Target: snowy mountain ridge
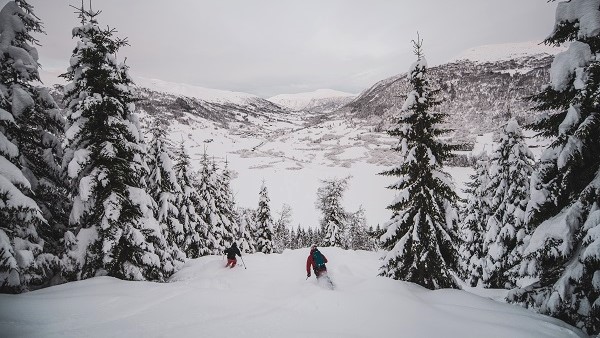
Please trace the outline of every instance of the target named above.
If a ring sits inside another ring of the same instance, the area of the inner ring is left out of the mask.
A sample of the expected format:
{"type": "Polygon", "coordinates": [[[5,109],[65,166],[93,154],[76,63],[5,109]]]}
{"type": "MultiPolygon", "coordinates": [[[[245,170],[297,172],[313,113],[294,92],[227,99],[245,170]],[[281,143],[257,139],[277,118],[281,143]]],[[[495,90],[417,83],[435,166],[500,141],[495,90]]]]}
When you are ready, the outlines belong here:
{"type": "MultiPolygon", "coordinates": [[[[281,94],[268,98],[268,100],[282,107],[288,108],[293,111],[309,110],[313,110],[318,107],[331,106],[339,105],[340,106],[347,103],[357,95],[355,94],[329,89],[319,89],[314,91],[294,94],[281,94]]],[[[335,109],[340,107],[331,107],[335,109]]]]}
{"type": "Polygon", "coordinates": [[[530,41],[528,42],[484,45],[467,49],[449,60],[448,63],[466,60],[479,63],[493,62],[511,60],[538,55],[542,56],[555,55],[567,49],[565,46],[557,47],[549,46],[537,41],[530,41]]]}
{"type": "MultiPolygon", "coordinates": [[[[428,75],[433,86],[439,89],[438,97],[443,102],[435,109],[448,114],[445,126],[455,131],[453,136],[460,142],[470,142],[474,135],[494,131],[505,123],[511,116],[516,118],[522,123],[532,122],[537,113],[533,111],[533,103],[526,98],[538,92],[542,86],[549,82],[549,71],[553,58],[551,52],[559,52],[560,48],[549,49],[539,46],[528,51],[526,46],[538,46],[533,44],[486,45],[455,61],[429,68],[428,75]],[[489,52],[489,57],[480,56],[489,52]]],[[[393,115],[402,107],[409,89],[406,73],[402,73],[382,80],[363,92],[351,102],[339,110],[338,114],[353,118],[369,118],[373,120],[379,119],[381,128],[385,129],[393,115]]]]}
{"type": "Polygon", "coordinates": [[[141,77],[135,77],[134,81],[137,86],[146,88],[158,92],[166,93],[179,96],[193,97],[207,102],[216,103],[232,103],[240,105],[243,105],[256,100],[262,100],[261,98],[255,95],[247,93],[230,91],[208,88],[182,83],[177,83],[165,81],[158,79],[152,79],[141,77]]]}

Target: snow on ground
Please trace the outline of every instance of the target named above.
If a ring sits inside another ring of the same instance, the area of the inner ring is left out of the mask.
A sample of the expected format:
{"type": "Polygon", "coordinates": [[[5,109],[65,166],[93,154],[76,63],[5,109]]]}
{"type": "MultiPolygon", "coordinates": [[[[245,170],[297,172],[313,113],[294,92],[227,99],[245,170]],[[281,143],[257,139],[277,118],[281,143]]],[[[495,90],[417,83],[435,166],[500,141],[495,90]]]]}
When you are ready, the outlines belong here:
{"type": "MultiPolygon", "coordinates": [[[[292,207],[292,225],[306,227],[316,227],[319,223],[320,212],[315,208],[316,192],[322,179],[336,177],[341,178],[350,176],[349,185],[343,199],[343,206],[351,213],[363,205],[369,226],[382,225],[390,219],[392,213],[386,208],[394,198],[396,192],[385,188],[394,183],[397,178],[377,175],[396,164],[398,154],[389,150],[397,141],[384,133],[372,131],[372,125],[345,120],[333,120],[311,125],[306,123],[300,115],[289,115],[290,121],[275,123],[261,120],[251,124],[236,123],[227,130],[214,123],[190,114],[185,123],[173,122],[170,128],[170,138],[175,144],[183,140],[192,160],[192,165],[199,169],[200,159],[205,150],[222,168],[226,160],[233,173],[232,188],[239,206],[255,209],[258,205],[258,192],[264,179],[271,201],[271,209],[275,216],[285,203],[292,207]]],[[[473,172],[472,168],[450,167],[445,169],[452,176],[459,195],[464,197],[463,188],[473,172]]],[[[496,145],[493,132],[477,136],[473,151],[463,153],[477,155],[485,151],[490,155],[496,145]]],[[[548,142],[534,137],[534,132],[524,131],[528,142],[537,159],[548,142]]]]}
{"type": "MultiPolygon", "coordinates": [[[[347,251],[336,248],[321,248],[329,260],[328,269],[337,289],[332,291],[322,287],[313,278],[306,280],[305,265],[308,249],[286,251],[282,254],[255,254],[243,256],[247,269],[238,261],[238,266],[232,270],[224,268],[225,262],[222,257],[211,256],[189,261],[182,270],[171,277],[171,283],[129,282],[107,277],[100,277],[61,285],[19,295],[0,295],[0,331],[4,337],[259,337],[486,337],[563,337],[585,337],[579,331],[556,319],[534,313],[517,306],[502,303],[459,290],[444,290],[430,291],[414,284],[376,276],[380,253],[357,251],[347,251]]],[[[497,290],[483,291],[497,296],[497,290]]]]}

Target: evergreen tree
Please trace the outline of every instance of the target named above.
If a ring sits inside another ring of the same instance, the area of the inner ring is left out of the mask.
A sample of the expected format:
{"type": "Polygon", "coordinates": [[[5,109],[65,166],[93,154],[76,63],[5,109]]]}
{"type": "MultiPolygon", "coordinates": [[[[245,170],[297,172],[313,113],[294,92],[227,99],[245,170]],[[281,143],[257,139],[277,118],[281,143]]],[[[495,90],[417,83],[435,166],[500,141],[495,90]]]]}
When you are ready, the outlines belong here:
{"type": "Polygon", "coordinates": [[[181,193],[177,194],[176,204],[178,212],[178,220],[182,230],[183,238],[175,236],[175,240],[178,245],[184,252],[188,258],[196,258],[210,254],[207,243],[208,229],[206,224],[200,216],[196,208],[200,203],[200,197],[193,184],[194,180],[190,173],[191,167],[190,158],[185,149],[182,141],[175,156],[175,163],[173,167],[181,193]]]}
{"type": "Polygon", "coordinates": [[[456,225],[457,217],[455,209],[456,196],[448,174],[442,171],[444,161],[450,156],[454,147],[443,143],[436,138],[446,132],[435,125],[443,121],[445,114],[431,112],[429,110],[440,103],[435,98],[436,91],[431,89],[427,76],[427,65],[422,53],[422,41],[413,41],[417,60],[410,68],[408,77],[412,91],[410,91],[394,127],[387,132],[392,136],[399,137],[400,141],[394,150],[400,152],[400,162],[398,166],[382,173],[383,175],[396,176],[399,180],[388,188],[399,190],[399,194],[388,208],[393,211],[393,216],[386,226],[386,232],[381,238],[384,249],[388,250],[379,275],[416,283],[430,289],[458,287],[452,275],[456,268],[457,254],[454,245],[456,241],[456,225]]]}
{"type": "MultiPolygon", "coordinates": [[[[44,241],[44,251],[57,256],[63,251],[60,243],[68,226],[68,217],[71,205],[68,195],[68,183],[66,179],[66,174],[61,165],[63,156],[62,139],[64,135],[65,120],[57,104],[46,88],[36,88],[33,96],[35,103],[34,109],[27,109],[16,119],[19,126],[20,163],[23,167],[23,173],[31,184],[33,194],[31,196],[42,212],[48,224],[39,228],[39,235],[44,241]]],[[[57,261],[53,264],[56,272],[58,268],[57,261]]]]}
{"type": "Polygon", "coordinates": [[[225,248],[229,248],[235,240],[235,228],[237,228],[235,213],[235,203],[233,193],[230,186],[231,180],[231,172],[228,167],[228,162],[225,163],[225,167],[219,176],[215,163],[213,159],[213,167],[212,171],[215,176],[216,174],[216,206],[219,219],[222,226],[222,246],[225,248]]]}
{"type": "Polygon", "coordinates": [[[484,233],[487,222],[491,214],[490,201],[488,197],[486,188],[489,182],[488,169],[488,159],[485,154],[475,163],[475,174],[470,177],[471,181],[467,183],[467,187],[466,191],[469,195],[463,214],[461,225],[461,244],[460,249],[461,265],[459,270],[463,279],[470,285],[474,287],[480,284],[483,277],[483,261],[484,253],[483,251],[484,233]]]}
{"type": "Polygon", "coordinates": [[[202,168],[195,183],[196,189],[200,198],[199,203],[199,213],[202,220],[207,227],[206,240],[206,245],[210,254],[221,255],[226,247],[223,239],[224,229],[217,206],[218,201],[217,198],[218,194],[217,179],[215,168],[210,162],[206,153],[204,153],[201,162],[202,168]]]}
{"type": "Polygon", "coordinates": [[[278,253],[282,253],[286,248],[290,248],[290,233],[289,228],[291,221],[292,213],[291,208],[288,204],[283,204],[281,211],[277,220],[274,224],[274,238],[273,242],[274,246],[274,251],[278,253]]]}
{"type": "Polygon", "coordinates": [[[348,215],[341,205],[342,196],[348,185],[348,177],[341,179],[332,178],[334,179],[321,180],[322,185],[317,192],[317,198],[316,207],[322,212],[323,216],[320,221],[320,226],[323,236],[323,246],[333,246],[345,248],[347,247],[345,235],[346,229],[346,224],[348,220],[348,215]]]}
{"type": "Polygon", "coordinates": [[[550,112],[531,127],[541,134],[552,139],[551,145],[542,155],[541,160],[531,180],[531,199],[527,208],[530,226],[535,228],[518,269],[521,274],[530,278],[535,278],[537,282],[511,292],[508,298],[511,302],[518,303],[563,320],[585,330],[591,335],[600,333],[600,104],[598,99],[600,90],[600,25],[598,6],[591,1],[580,0],[558,3],[554,30],[544,43],[551,45],[558,45],[570,42],[568,50],[556,55],[550,71],[550,84],[532,98],[538,103],[537,110],[550,112]]]}
{"type": "Polygon", "coordinates": [[[289,238],[290,238],[288,247],[293,250],[293,249],[297,249],[299,248],[298,243],[298,233],[294,230],[293,226],[292,226],[289,233],[289,238]]]}
{"type": "MultiPolygon", "coordinates": [[[[39,80],[37,51],[34,45],[38,43],[31,33],[43,33],[40,21],[33,13],[33,7],[24,0],[7,2],[0,12],[0,73],[0,292],[17,293],[39,285],[46,281],[50,272],[56,265],[57,261],[53,255],[43,254],[44,241],[40,236],[39,230],[53,234],[43,215],[43,211],[32,197],[37,197],[34,192],[43,192],[45,181],[38,181],[34,173],[39,175],[37,164],[44,167],[48,164],[40,156],[47,147],[52,148],[54,139],[48,140],[48,144],[42,144],[43,131],[35,127],[38,121],[28,121],[29,118],[49,118],[53,112],[48,111],[47,97],[33,88],[32,82],[39,80]]],[[[51,150],[48,155],[48,163],[53,161],[51,150]]]]}
{"type": "Polygon", "coordinates": [[[485,286],[495,288],[502,288],[514,286],[514,282],[507,271],[521,260],[525,242],[531,232],[525,224],[525,211],[529,198],[529,181],[532,171],[533,155],[526,144],[520,128],[516,120],[512,119],[504,126],[498,149],[491,155],[489,167],[489,181],[486,188],[491,213],[488,219],[483,244],[483,282],[485,286]]]}
{"type": "Polygon", "coordinates": [[[270,200],[268,195],[267,189],[263,181],[259,195],[259,204],[256,213],[256,236],[255,238],[257,251],[268,254],[273,253],[273,222],[269,204],[270,200]]]}
{"type": "Polygon", "coordinates": [[[353,250],[371,250],[373,249],[371,241],[369,238],[367,233],[365,212],[364,208],[360,206],[359,210],[351,215],[350,214],[349,221],[349,242],[348,247],[353,250]]]}
{"type": "Polygon", "coordinates": [[[182,190],[178,182],[176,174],[173,167],[172,156],[166,137],[168,127],[163,121],[156,119],[151,129],[151,140],[148,153],[150,172],[148,188],[151,196],[158,205],[155,216],[160,224],[164,236],[167,241],[171,255],[175,261],[182,265],[185,260],[185,254],[181,249],[184,245],[185,235],[183,226],[179,221],[179,211],[177,203],[178,196],[182,194],[182,190]]]}
{"type": "Polygon", "coordinates": [[[240,209],[236,212],[238,228],[237,236],[239,245],[238,246],[241,251],[247,253],[251,253],[256,252],[256,247],[255,242],[251,234],[254,227],[255,221],[255,212],[250,209],[240,209]]]}
{"type": "Polygon", "coordinates": [[[115,53],[128,42],[113,37],[114,30],[100,28],[96,18],[99,12],[85,11],[82,7],[79,11],[82,25],[73,29],[73,36],[80,39],[71,58],[71,65],[64,77],[72,82],[66,87],[65,100],[70,113],[66,139],[69,149],[65,156],[69,176],[73,179],[72,192],[74,199],[70,217],[75,233],[68,236],[70,240],[75,237],[76,243],[71,243],[65,262],[74,264],[68,267],[68,272],[78,278],[87,278],[99,275],[107,275],[130,280],[163,280],[175,271],[176,265],[167,251],[167,243],[153,214],[155,204],[143,185],[143,177],[149,173],[143,160],[145,148],[137,117],[134,113],[134,98],[127,66],[116,62],[115,53]]]}

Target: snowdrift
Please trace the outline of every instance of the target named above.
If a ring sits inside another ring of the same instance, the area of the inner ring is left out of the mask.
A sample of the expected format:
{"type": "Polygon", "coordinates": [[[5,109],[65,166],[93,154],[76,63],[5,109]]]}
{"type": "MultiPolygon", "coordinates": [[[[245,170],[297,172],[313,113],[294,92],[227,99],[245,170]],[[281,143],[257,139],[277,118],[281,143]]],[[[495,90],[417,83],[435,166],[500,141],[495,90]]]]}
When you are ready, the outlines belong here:
{"type": "Polygon", "coordinates": [[[329,273],[336,285],[334,292],[320,286],[313,277],[306,280],[305,266],[308,249],[286,251],[282,254],[259,254],[245,255],[246,270],[240,259],[235,269],[226,269],[223,257],[211,256],[189,261],[182,270],[172,276],[169,283],[129,282],[107,277],[100,277],[66,284],[18,295],[0,295],[0,336],[9,337],[319,337],[586,337],[581,332],[558,320],[531,312],[520,307],[502,303],[461,290],[443,290],[431,291],[414,284],[377,277],[380,253],[321,248],[329,260],[329,273]]]}

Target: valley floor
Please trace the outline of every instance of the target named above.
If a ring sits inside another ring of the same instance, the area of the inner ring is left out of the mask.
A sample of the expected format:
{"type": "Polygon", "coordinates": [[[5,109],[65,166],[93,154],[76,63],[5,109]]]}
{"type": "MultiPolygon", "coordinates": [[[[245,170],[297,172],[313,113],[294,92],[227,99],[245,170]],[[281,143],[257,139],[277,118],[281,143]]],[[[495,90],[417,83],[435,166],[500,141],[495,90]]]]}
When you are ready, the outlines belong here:
{"type": "MultiPolygon", "coordinates": [[[[460,290],[444,290],[430,291],[413,284],[376,276],[380,253],[321,248],[329,260],[328,268],[337,288],[332,291],[321,287],[313,277],[307,280],[305,276],[307,249],[286,251],[282,254],[259,254],[245,255],[246,270],[240,259],[235,269],[225,269],[223,257],[211,256],[189,261],[184,268],[171,278],[170,283],[128,282],[108,277],[100,277],[61,285],[19,295],[0,295],[0,335],[4,337],[312,337],[586,337],[581,332],[558,320],[460,290]]],[[[502,290],[480,290],[493,297],[501,296],[502,290]]]]}

